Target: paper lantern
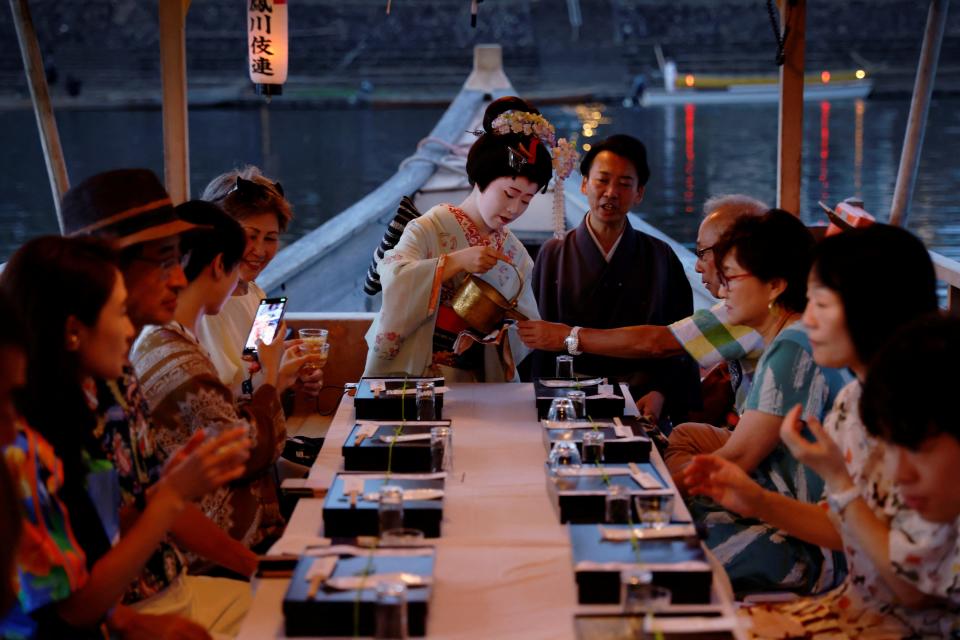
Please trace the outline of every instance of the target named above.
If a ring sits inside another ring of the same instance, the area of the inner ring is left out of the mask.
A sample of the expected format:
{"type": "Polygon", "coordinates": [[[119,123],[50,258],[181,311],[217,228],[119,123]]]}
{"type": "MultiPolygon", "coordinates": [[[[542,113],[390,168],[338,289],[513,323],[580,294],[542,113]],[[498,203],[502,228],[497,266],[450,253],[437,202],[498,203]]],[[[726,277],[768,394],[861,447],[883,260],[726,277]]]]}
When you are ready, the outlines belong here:
{"type": "Polygon", "coordinates": [[[267,96],[282,94],[282,85],[286,82],[288,63],[288,25],[286,0],[248,0],[248,47],[249,75],[259,94],[267,96]]]}

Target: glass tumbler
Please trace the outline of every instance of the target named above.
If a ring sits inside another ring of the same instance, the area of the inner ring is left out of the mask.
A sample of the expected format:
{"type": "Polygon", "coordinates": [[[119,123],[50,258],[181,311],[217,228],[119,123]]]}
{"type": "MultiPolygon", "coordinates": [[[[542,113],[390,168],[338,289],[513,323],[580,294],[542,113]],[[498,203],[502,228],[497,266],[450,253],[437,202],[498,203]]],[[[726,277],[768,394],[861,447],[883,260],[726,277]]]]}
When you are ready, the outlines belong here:
{"type": "Polygon", "coordinates": [[[416,396],[417,420],[422,421],[432,421],[436,419],[435,402],[435,393],[434,382],[422,380],[417,382],[416,387],[416,396]]]}
{"type": "Polygon", "coordinates": [[[561,469],[579,469],[581,466],[581,458],[575,443],[571,441],[557,441],[553,446],[548,458],[551,473],[556,474],[561,469]]]}
{"type": "Polygon", "coordinates": [[[604,432],[597,430],[590,430],[583,433],[582,460],[584,464],[598,464],[603,462],[604,454],[604,432]]]}
{"type": "Polygon", "coordinates": [[[395,485],[383,485],[380,489],[380,498],[378,507],[379,525],[379,531],[381,535],[386,531],[393,529],[398,529],[403,527],[403,488],[395,485]]]}
{"type": "Polygon", "coordinates": [[[605,498],[605,522],[609,524],[627,524],[630,520],[630,510],[631,506],[629,489],[623,485],[611,484],[607,488],[607,492],[605,498]]]}
{"type": "Polygon", "coordinates": [[[662,610],[670,605],[672,598],[670,590],[653,584],[653,576],[650,571],[638,568],[626,569],[621,572],[621,601],[624,613],[639,614],[648,614],[658,610],[662,610]]]}
{"type": "Polygon", "coordinates": [[[581,390],[572,390],[567,392],[567,396],[573,403],[577,418],[582,420],[586,418],[586,393],[581,390]]]}
{"type": "Polygon", "coordinates": [[[556,378],[566,379],[570,379],[574,378],[573,363],[574,359],[573,356],[567,355],[560,355],[556,357],[556,378]]]}
{"type": "Polygon", "coordinates": [[[374,638],[378,640],[406,640],[408,635],[407,594],[406,584],[399,581],[378,582],[376,589],[376,602],[374,638]]]}
{"type": "Polygon", "coordinates": [[[664,494],[662,495],[638,495],[634,497],[636,509],[641,526],[657,529],[660,529],[669,524],[672,518],[673,506],[673,494],[664,494]]]}
{"type": "Polygon", "coordinates": [[[551,421],[573,421],[577,419],[576,410],[572,401],[566,397],[552,399],[546,418],[551,421]]]}
{"type": "Polygon", "coordinates": [[[444,426],[438,426],[430,428],[431,462],[431,472],[452,472],[453,466],[452,431],[450,427],[444,426]]]}

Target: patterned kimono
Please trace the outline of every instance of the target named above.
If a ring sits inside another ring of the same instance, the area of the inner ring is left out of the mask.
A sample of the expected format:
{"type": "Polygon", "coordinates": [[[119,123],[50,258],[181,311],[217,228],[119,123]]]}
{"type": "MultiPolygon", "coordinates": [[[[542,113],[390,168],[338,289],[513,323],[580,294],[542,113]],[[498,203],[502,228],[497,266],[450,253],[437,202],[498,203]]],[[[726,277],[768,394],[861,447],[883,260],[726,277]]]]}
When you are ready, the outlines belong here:
{"type": "MultiPolygon", "coordinates": [[[[756,519],[749,519],[724,509],[709,499],[698,497],[690,502],[691,511],[696,521],[705,523],[707,530],[706,543],[723,564],[737,593],[779,590],[813,593],[833,587],[843,572],[843,555],[802,541],[756,519]]],[[[765,350],[757,366],[752,386],[744,405],[744,411],[752,410],[783,417],[796,403],[803,406],[802,415],[822,418],[850,376],[837,370],[821,368],[813,360],[810,344],[802,324],[796,322],[784,328],[765,350]]],[[[764,488],[807,503],[816,503],[823,496],[823,481],[817,474],[797,461],[783,444],[779,444],[750,475],[764,488]]]]}
{"type": "Polygon", "coordinates": [[[169,457],[200,428],[216,432],[240,425],[248,426],[253,444],[244,477],[205,496],[200,503],[201,509],[232,537],[251,547],[282,533],[283,520],[280,514],[273,466],[282,451],[286,439],[285,421],[276,389],[269,385],[260,385],[249,402],[238,404],[230,389],[222,383],[209,356],[193,335],[176,322],[161,327],[154,326],[146,328],[132,349],[132,360],[141,382],[143,392],[150,406],[155,438],[165,457],[169,457]]]}
{"type": "MultiPolygon", "coordinates": [[[[462,273],[447,282],[442,282],[441,277],[447,254],[464,248],[488,244],[511,258],[523,277],[523,285],[516,310],[532,319],[540,319],[530,283],[533,262],[523,245],[510,231],[505,229],[484,239],[475,225],[463,211],[451,205],[441,203],[409,223],[395,248],[386,253],[378,268],[383,288],[382,308],[367,334],[368,353],[364,376],[396,374],[415,376],[440,373],[439,366],[461,368],[464,361],[449,351],[450,338],[460,327],[450,304],[455,292],[467,275],[462,273]]],[[[507,337],[501,345],[477,346],[476,358],[468,361],[477,367],[472,373],[480,381],[494,382],[517,379],[513,364],[518,363],[529,353],[514,330],[507,330],[507,337]]],[[[514,269],[500,261],[495,267],[482,276],[509,299],[519,287],[514,269]]]]}
{"type": "Polygon", "coordinates": [[[960,593],[957,588],[960,558],[957,523],[943,524],[927,522],[916,512],[905,507],[894,484],[896,461],[893,451],[868,433],[860,420],[858,409],[862,388],[857,380],[844,387],[824,424],[825,429],[844,453],[847,468],[855,485],[861,488],[861,495],[877,516],[890,524],[890,559],[900,576],[921,591],[945,600],[944,606],[925,610],[913,610],[897,605],[894,595],[886,586],[876,568],[858,546],[841,517],[829,512],[844,538],[848,575],[842,586],[820,596],[804,598],[784,604],[753,606],[743,612],[753,620],[753,633],[760,638],[802,637],[809,638],[858,638],[866,640],[895,639],[909,637],[942,638],[960,630],[960,593]]]}

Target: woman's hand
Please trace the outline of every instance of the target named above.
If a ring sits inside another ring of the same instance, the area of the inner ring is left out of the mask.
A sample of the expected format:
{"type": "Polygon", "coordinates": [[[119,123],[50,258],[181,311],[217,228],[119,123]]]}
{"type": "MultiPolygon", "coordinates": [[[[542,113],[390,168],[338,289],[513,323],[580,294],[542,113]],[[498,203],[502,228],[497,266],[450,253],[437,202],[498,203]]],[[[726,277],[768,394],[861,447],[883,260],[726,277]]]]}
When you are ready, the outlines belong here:
{"type": "Polygon", "coordinates": [[[284,322],[278,329],[275,337],[271,344],[266,344],[260,340],[257,341],[257,351],[259,364],[263,374],[265,384],[269,384],[279,389],[280,375],[280,365],[286,348],[286,344],[280,337],[286,334],[286,326],[284,322]]]}
{"type": "Polygon", "coordinates": [[[565,351],[565,339],[570,333],[571,329],[568,325],[540,320],[524,320],[517,323],[519,337],[528,348],[550,351],[565,351]]]}
{"type": "Polygon", "coordinates": [[[742,468],[731,462],[712,454],[695,456],[683,472],[683,479],[691,495],[705,495],[725,508],[748,518],[756,516],[764,493],[763,488],[750,478],[742,468]]]}
{"type": "Polygon", "coordinates": [[[802,408],[798,403],[784,418],[780,430],[781,439],[799,461],[808,466],[821,476],[832,491],[841,491],[854,485],[848,473],[842,452],[833,440],[825,431],[821,423],[813,415],[808,418],[807,425],[815,438],[815,442],[809,442],[801,433],[803,424],[800,420],[802,408]]]}
{"type": "Polygon", "coordinates": [[[661,392],[655,391],[651,391],[636,401],[637,408],[641,416],[648,419],[654,423],[658,423],[665,403],[665,396],[661,392]]]}
{"type": "Polygon", "coordinates": [[[244,472],[244,466],[248,458],[251,442],[247,435],[247,427],[239,426],[224,431],[215,437],[210,438],[195,434],[182,449],[187,449],[186,453],[177,452],[168,464],[160,481],[157,485],[158,492],[166,488],[184,501],[193,501],[242,476],[244,472]]]}
{"type": "Polygon", "coordinates": [[[493,268],[499,260],[512,263],[510,258],[489,246],[482,245],[480,246],[473,246],[450,253],[447,258],[447,268],[444,275],[450,277],[461,271],[477,274],[482,274],[493,268]]]}

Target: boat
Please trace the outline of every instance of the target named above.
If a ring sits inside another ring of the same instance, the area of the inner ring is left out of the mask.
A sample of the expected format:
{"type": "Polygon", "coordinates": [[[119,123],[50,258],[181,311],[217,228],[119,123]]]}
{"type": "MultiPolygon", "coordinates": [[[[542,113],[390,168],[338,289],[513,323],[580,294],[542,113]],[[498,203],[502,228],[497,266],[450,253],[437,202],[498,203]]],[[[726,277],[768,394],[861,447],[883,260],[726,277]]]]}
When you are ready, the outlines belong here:
{"type": "MultiPolygon", "coordinates": [[[[664,73],[665,85],[663,89],[647,89],[640,97],[640,106],[703,104],[778,103],[780,98],[780,90],[777,75],[750,76],[746,75],[701,75],[689,73],[675,78],[673,82],[668,82],[674,74],[664,73]]],[[[873,82],[863,70],[837,72],[823,71],[817,74],[805,74],[803,96],[804,101],[825,101],[865,98],[872,92],[873,82]]]]}

